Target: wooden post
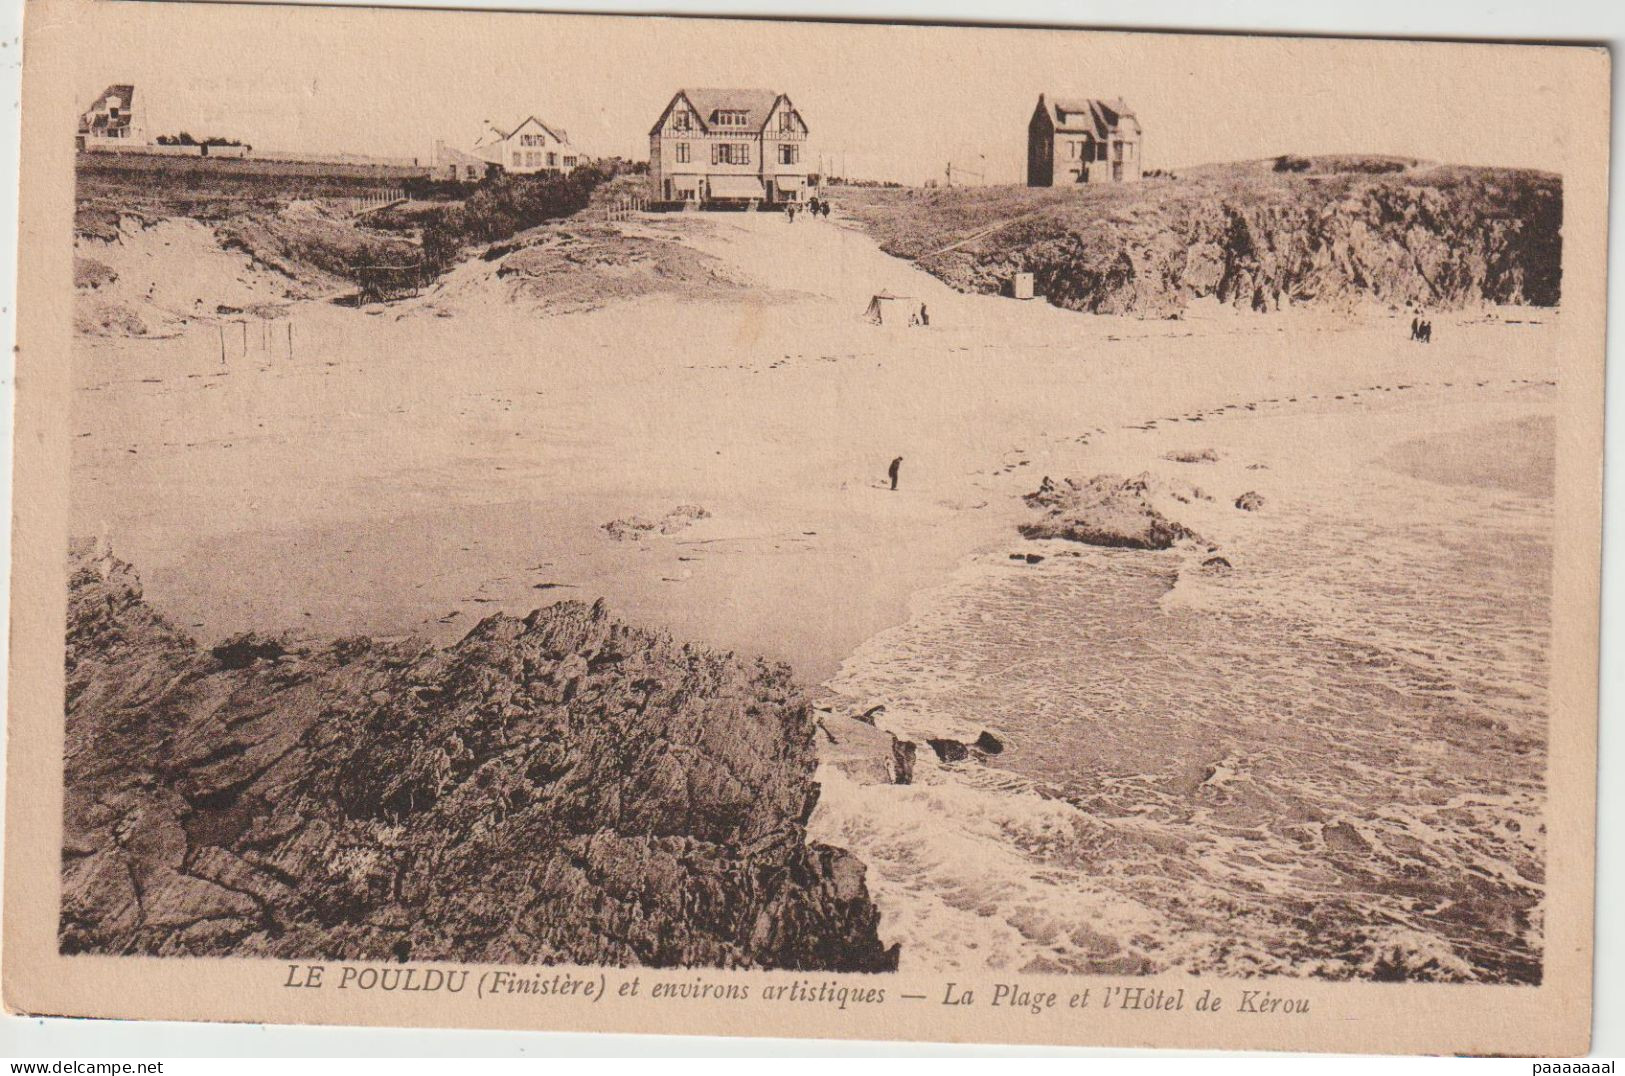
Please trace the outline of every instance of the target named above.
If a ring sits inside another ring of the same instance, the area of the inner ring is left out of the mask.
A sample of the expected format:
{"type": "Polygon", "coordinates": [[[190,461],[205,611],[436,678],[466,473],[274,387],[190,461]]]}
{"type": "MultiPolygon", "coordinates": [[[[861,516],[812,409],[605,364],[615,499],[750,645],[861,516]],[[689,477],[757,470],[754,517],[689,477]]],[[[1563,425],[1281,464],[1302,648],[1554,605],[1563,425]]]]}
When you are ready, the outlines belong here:
{"type": "Polygon", "coordinates": [[[226,353],[224,339],[224,334],[223,323],[216,326],[219,331],[220,353],[220,358],[223,368],[226,364],[226,353]]]}
{"type": "Polygon", "coordinates": [[[293,358],[293,342],[292,321],[290,320],[287,325],[287,339],[288,357],[291,361],[293,358]]]}

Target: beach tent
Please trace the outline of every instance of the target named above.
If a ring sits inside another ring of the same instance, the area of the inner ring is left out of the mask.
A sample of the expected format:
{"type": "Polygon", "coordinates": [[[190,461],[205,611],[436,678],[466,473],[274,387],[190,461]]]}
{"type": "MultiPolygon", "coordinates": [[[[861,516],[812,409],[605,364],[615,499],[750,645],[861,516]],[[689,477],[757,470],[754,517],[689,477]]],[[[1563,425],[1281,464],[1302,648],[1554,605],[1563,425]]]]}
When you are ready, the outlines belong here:
{"type": "Polygon", "coordinates": [[[913,297],[894,295],[888,292],[874,294],[865,312],[865,317],[875,324],[907,324],[911,315],[917,315],[920,308],[919,300],[913,297]]]}

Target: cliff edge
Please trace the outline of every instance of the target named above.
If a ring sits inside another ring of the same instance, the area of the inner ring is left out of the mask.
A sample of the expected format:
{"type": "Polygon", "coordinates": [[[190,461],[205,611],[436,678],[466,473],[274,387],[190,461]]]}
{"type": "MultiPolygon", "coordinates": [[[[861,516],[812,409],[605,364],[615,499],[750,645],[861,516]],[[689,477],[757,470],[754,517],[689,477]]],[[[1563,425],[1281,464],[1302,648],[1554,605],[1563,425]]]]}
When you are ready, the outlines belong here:
{"type": "Polygon", "coordinates": [[[565,602],[523,617],[490,616],[453,647],[352,638],[316,644],[249,634],[205,650],[146,603],[133,569],[109,554],[78,545],[72,552],[67,646],[66,789],[60,942],[62,952],[371,960],[426,960],[881,971],[896,968],[897,949],[882,946],[862,863],[841,849],[807,842],[805,823],[815,803],[815,719],[787,667],[745,661],[614,622],[600,605],[565,602]]]}

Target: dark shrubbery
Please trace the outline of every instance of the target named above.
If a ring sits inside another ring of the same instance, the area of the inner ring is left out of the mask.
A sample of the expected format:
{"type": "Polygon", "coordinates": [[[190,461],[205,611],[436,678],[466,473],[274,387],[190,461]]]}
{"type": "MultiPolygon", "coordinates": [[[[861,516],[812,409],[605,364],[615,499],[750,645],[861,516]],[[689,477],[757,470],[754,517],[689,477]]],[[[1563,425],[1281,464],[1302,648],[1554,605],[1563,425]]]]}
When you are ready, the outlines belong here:
{"type": "Polygon", "coordinates": [[[1307,172],[1311,167],[1313,162],[1308,158],[1290,155],[1283,155],[1275,159],[1274,170],[1278,172],[1307,172]]]}
{"type": "Polygon", "coordinates": [[[480,184],[461,206],[448,206],[424,226],[422,240],[425,261],[433,271],[442,271],[455,261],[466,244],[496,242],[546,222],[568,217],[586,207],[594,190],[614,174],[612,168],[594,165],[578,167],[568,175],[544,174],[525,176],[501,175],[480,184]]]}
{"type": "Polygon", "coordinates": [[[468,182],[457,180],[441,180],[423,176],[410,178],[402,183],[401,188],[408,198],[415,201],[438,201],[461,200],[471,195],[477,186],[477,182],[468,182]]]}

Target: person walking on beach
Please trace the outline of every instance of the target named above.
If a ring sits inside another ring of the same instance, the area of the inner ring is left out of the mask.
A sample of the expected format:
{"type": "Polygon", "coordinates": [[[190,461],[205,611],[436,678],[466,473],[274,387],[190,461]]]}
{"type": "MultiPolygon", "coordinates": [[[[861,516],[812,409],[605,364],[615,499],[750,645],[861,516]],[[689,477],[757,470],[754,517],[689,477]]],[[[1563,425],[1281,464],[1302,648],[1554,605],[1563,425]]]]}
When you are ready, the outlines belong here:
{"type": "Polygon", "coordinates": [[[1420,337],[1420,319],[1414,316],[1411,325],[1411,330],[1410,337],[1412,341],[1417,341],[1420,337]]]}
{"type": "Polygon", "coordinates": [[[922,303],[919,310],[919,316],[921,327],[928,327],[930,323],[926,305],[922,303]]]}
{"type": "Polygon", "coordinates": [[[892,461],[889,466],[888,471],[890,482],[890,488],[893,492],[897,489],[900,466],[903,461],[903,457],[899,456],[892,461]]]}

